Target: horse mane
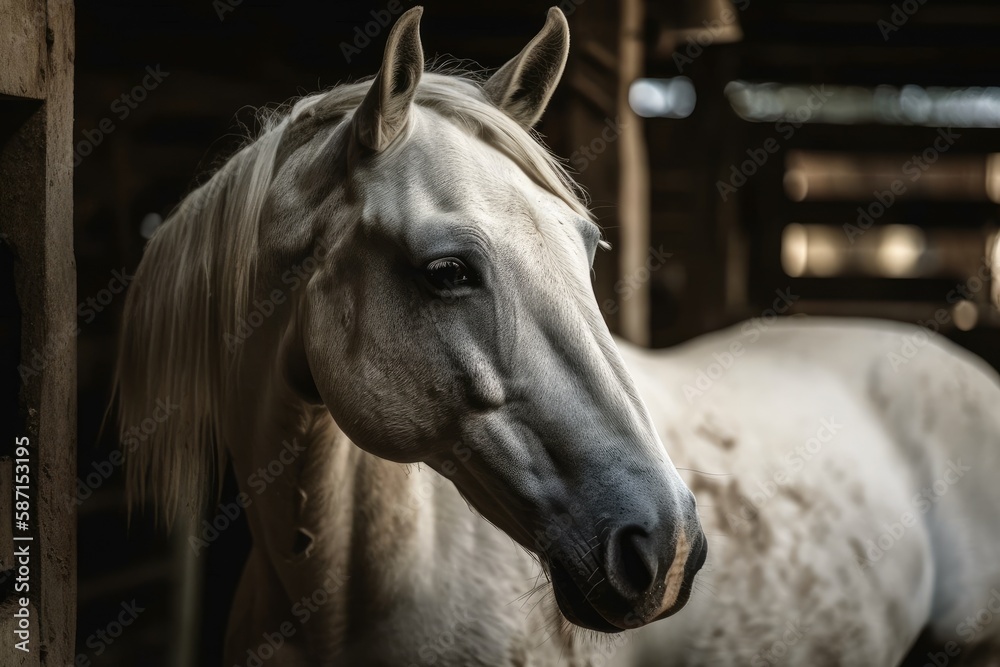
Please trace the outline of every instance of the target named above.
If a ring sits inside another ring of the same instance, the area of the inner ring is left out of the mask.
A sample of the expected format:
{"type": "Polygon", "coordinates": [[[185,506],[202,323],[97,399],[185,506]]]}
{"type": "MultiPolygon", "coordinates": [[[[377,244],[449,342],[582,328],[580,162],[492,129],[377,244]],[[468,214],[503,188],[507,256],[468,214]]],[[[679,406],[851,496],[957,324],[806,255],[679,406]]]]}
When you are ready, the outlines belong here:
{"type": "Polygon", "coordinates": [[[256,245],[261,213],[272,174],[280,134],[270,131],[232,157],[210,180],[186,197],[149,240],[125,302],[113,396],[118,397],[120,439],[126,455],[126,480],[130,509],[134,499],[155,498],[169,521],[183,504],[192,513],[200,511],[206,496],[206,478],[214,468],[222,475],[224,456],[221,412],[225,407],[233,363],[239,358],[224,348],[224,336],[246,311],[256,260],[256,245]]]}
{"type": "MultiPolygon", "coordinates": [[[[226,348],[226,337],[246,315],[255,276],[261,218],[283,136],[299,117],[312,113],[321,101],[324,114],[344,118],[360,104],[372,82],[367,80],[336,87],[262,114],[260,135],[227,161],[208,181],[187,196],[150,238],[126,299],[113,392],[119,403],[119,432],[125,455],[129,507],[151,498],[169,523],[183,510],[196,519],[208,496],[214,471],[218,484],[225,467],[227,442],[224,427],[240,353],[226,348]]],[[[422,77],[413,103],[435,111],[508,156],[533,180],[569,205],[579,215],[590,218],[584,194],[559,161],[538,139],[486,99],[475,74],[427,72],[422,77]]]]}

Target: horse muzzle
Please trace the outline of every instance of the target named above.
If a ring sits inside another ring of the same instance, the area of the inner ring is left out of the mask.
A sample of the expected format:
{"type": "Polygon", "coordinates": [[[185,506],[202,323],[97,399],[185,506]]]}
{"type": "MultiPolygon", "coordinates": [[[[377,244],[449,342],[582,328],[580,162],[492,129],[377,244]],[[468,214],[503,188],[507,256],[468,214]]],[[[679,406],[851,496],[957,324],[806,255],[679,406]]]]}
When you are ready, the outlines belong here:
{"type": "Polygon", "coordinates": [[[603,546],[603,559],[589,565],[586,558],[570,559],[554,555],[548,558],[549,569],[557,603],[563,615],[574,624],[604,633],[614,633],[639,627],[674,614],[682,608],[689,599],[694,579],[707,558],[707,542],[699,524],[686,528],[680,528],[669,539],[636,525],[625,525],[609,531],[603,546]]]}

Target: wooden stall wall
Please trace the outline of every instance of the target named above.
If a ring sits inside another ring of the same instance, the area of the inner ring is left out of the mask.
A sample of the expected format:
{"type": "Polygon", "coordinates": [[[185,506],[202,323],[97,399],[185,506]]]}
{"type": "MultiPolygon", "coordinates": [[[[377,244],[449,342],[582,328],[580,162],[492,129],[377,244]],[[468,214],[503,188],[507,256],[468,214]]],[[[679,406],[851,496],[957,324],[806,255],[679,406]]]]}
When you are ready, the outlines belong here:
{"type": "Polygon", "coordinates": [[[76,525],[72,500],[76,445],[76,286],[73,247],[72,157],[74,8],[69,0],[18,0],[0,4],[0,275],[0,336],[3,340],[2,377],[3,433],[0,442],[0,636],[0,661],[3,665],[62,666],[74,663],[76,571],[76,525]],[[31,521],[26,540],[16,543],[29,546],[28,582],[13,561],[14,439],[29,438],[31,521]],[[26,652],[14,648],[15,613],[25,595],[30,601],[30,637],[26,652]]]}

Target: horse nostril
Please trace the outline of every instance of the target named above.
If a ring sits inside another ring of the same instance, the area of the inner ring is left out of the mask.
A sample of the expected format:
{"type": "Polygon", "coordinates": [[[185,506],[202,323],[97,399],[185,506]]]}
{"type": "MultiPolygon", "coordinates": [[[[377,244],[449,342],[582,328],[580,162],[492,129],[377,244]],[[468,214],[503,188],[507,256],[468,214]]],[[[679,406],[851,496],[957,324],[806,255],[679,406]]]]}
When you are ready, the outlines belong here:
{"type": "Polygon", "coordinates": [[[628,597],[638,596],[650,589],[654,581],[656,570],[656,556],[653,552],[649,534],[639,526],[627,526],[619,531],[614,538],[609,560],[609,573],[613,579],[617,579],[630,594],[628,597]]]}

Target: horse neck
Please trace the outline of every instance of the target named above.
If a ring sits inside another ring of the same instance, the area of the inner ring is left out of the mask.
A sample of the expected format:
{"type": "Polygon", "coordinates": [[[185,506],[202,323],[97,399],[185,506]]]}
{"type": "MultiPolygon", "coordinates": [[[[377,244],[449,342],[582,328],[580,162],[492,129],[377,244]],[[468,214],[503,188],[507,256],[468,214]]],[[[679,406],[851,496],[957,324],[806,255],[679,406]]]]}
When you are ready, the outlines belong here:
{"type": "Polygon", "coordinates": [[[344,638],[353,636],[352,625],[372,618],[364,610],[389,607],[399,592],[399,583],[409,573],[433,566],[435,511],[443,481],[430,470],[383,460],[360,449],[343,433],[325,407],[307,404],[280,390],[265,391],[259,406],[242,411],[255,417],[244,421],[240,437],[233,438],[230,452],[242,493],[248,498],[247,513],[254,544],[281,583],[289,606],[323,586],[332,600],[320,612],[327,620],[313,625],[317,647],[335,651],[344,638]]]}
{"type": "MultiPolygon", "coordinates": [[[[287,381],[289,325],[275,316],[248,338],[242,374],[238,378],[238,405],[230,405],[227,444],[240,488],[247,500],[247,514],[253,538],[255,562],[265,565],[270,574],[241,584],[257,590],[280,624],[294,605],[324,587],[329,598],[305,631],[316,655],[338,655],[348,643],[372,632],[372,619],[385,618],[388,608],[412,609],[462,580],[462,599],[495,602],[489,611],[478,610],[492,619],[525,613],[509,603],[528,590],[538,573],[534,562],[504,534],[473,512],[451,482],[424,465],[402,465],[373,456],[353,443],[323,405],[306,402],[287,381]],[[496,577],[481,577],[482,558],[496,558],[496,577]]],[[[538,613],[554,618],[557,612],[549,594],[538,613]]],[[[548,631],[532,639],[536,645],[547,639],[548,631]]]]}

